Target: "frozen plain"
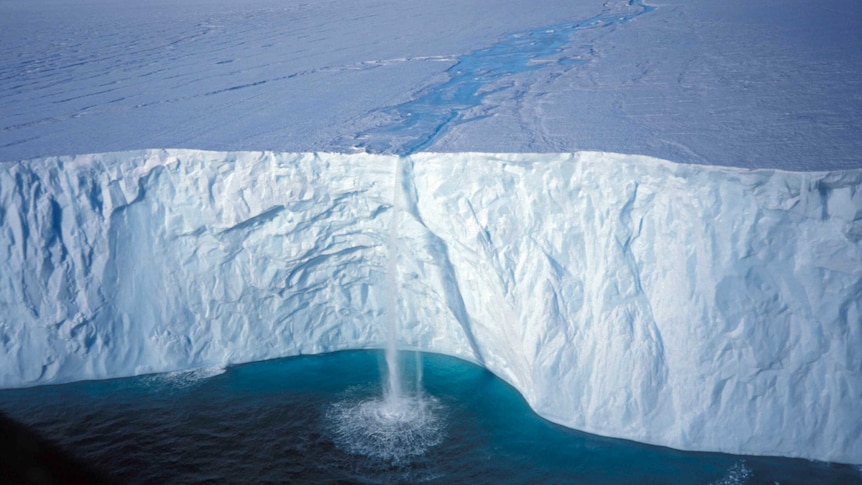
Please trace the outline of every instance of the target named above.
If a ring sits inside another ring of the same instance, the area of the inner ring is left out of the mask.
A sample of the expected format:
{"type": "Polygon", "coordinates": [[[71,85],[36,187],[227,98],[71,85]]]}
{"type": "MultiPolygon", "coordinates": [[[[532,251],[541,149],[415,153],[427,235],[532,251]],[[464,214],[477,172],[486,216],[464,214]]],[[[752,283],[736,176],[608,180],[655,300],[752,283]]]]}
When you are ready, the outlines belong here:
{"type": "MultiPolygon", "coordinates": [[[[404,126],[399,107],[432,107],[435,94],[440,105],[428,118],[452,119],[424,150],[442,152],[566,152],[588,150],[647,155],[679,162],[794,170],[859,169],[862,150],[862,33],[862,6],[855,0],[758,0],[656,2],[650,12],[626,1],[443,0],[432,2],[385,0],[362,1],[204,0],[122,2],[115,0],[1,0],[0,9],[0,162],[47,156],[154,148],[191,148],[215,150],[342,151],[374,141],[355,139],[382,126],[404,126]],[[571,25],[597,16],[601,20],[590,25],[571,25]],[[454,79],[466,88],[445,90],[454,79]]],[[[379,136],[398,153],[397,138],[383,132],[379,136]]]]}
{"type": "Polygon", "coordinates": [[[862,462],[862,361],[854,350],[862,347],[862,192],[860,188],[860,7],[857,2],[793,2],[656,4],[649,8],[633,2],[548,2],[544,9],[518,2],[233,3],[204,1],[127,6],[105,0],[88,3],[2,1],[2,101],[0,200],[2,386],[16,386],[233,363],[301,353],[380,345],[392,207],[407,212],[397,229],[404,346],[454,354],[483,364],[518,388],[537,411],[556,422],[598,433],[683,448],[862,462]],[[287,152],[381,152],[402,156],[235,152],[265,149],[287,152]],[[154,147],[191,147],[199,150],[126,151],[154,147]],[[403,187],[393,188],[396,166],[405,174],[403,187]],[[116,152],[57,158],[50,155],[116,152]]]}

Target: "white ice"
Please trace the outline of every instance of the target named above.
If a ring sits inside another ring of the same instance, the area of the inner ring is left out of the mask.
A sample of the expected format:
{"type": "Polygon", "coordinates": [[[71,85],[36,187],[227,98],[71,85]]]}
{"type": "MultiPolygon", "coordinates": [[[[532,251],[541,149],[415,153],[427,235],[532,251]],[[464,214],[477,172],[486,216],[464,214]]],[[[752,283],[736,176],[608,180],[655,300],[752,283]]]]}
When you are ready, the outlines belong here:
{"type": "Polygon", "coordinates": [[[403,346],[457,355],[480,363],[513,384],[542,416],[578,429],[681,448],[862,462],[862,316],[862,211],[862,4],[856,0],[667,1],[349,0],[147,0],[0,0],[0,387],[190,369],[297,354],[383,346],[395,155],[405,155],[397,265],[403,346]]]}
{"type": "MultiPolygon", "coordinates": [[[[190,148],[220,150],[341,151],[369,142],[355,137],[392,121],[393,110],[421,99],[430,100],[439,88],[474,67],[481,84],[472,101],[443,105],[434,115],[445,118],[453,108],[458,112],[425,151],[560,152],[590,150],[649,155],[673,161],[715,165],[811,170],[859,168],[862,140],[862,2],[855,0],[722,0],[652,1],[649,13],[625,0],[375,0],[371,1],[225,0],[138,1],[108,0],[2,0],[0,12],[0,162],[45,156],[154,148],[190,148]],[[601,21],[564,32],[565,44],[553,46],[554,28],[598,17],[601,21]],[[515,47],[528,59],[513,60],[493,47],[515,47]],[[509,69],[506,76],[481,77],[481,68],[509,69]],[[630,23],[617,20],[634,15],[630,23]]],[[[398,136],[384,133],[387,143],[398,136]]]]}
{"type": "Polygon", "coordinates": [[[515,386],[537,412],[556,422],[592,432],[687,449],[795,456],[855,463],[862,461],[862,356],[862,170],[827,172],[756,171],[678,164],[645,157],[594,152],[568,154],[419,154],[408,156],[157,150],[42,159],[12,164],[0,172],[0,350],[0,387],[20,386],[212,366],[352,348],[383,348],[393,268],[397,271],[400,346],[450,354],[480,363],[515,386]],[[399,204],[404,212],[393,219],[394,171],[399,160],[403,168],[399,204]],[[397,262],[390,262],[391,220],[397,219],[397,262]]]}

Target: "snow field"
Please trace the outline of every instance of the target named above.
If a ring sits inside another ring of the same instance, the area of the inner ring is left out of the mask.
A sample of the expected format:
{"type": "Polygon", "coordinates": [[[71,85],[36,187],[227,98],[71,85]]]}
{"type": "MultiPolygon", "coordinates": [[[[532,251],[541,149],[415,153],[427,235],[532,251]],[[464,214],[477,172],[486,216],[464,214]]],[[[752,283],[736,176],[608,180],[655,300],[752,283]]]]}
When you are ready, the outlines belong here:
{"type": "Polygon", "coordinates": [[[648,2],[631,1],[411,0],[328,1],[266,0],[201,0],[130,2],[115,0],[45,0],[38,2],[4,0],[0,8],[0,162],[59,155],[174,147],[216,150],[271,150],[287,152],[496,152],[566,153],[587,150],[647,155],[683,163],[806,171],[853,169],[862,167],[862,96],[862,3],[855,0],[803,1],[799,0],[648,2]]]}

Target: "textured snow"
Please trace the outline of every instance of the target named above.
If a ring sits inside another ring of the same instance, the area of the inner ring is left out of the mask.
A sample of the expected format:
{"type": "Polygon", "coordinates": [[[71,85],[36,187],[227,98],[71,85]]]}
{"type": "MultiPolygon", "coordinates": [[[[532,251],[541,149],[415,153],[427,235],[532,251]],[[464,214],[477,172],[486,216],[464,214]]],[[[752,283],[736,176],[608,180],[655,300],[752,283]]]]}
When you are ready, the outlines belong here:
{"type": "Polygon", "coordinates": [[[596,433],[686,449],[794,456],[854,463],[862,463],[862,353],[862,170],[819,172],[757,171],[678,164],[648,157],[595,152],[567,154],[435,154],[393,155],[150,150],[39,159],[0,165],[0,387],[12,387],[196,368],[219,369],[229,364],[297,354],[384,346],[387,295],[397,291],[401,343],[404,347],[446,353],[480,363],[515,386],[537,412],[558,423],[596,433]],[[398,288],[385,274],[395,251],[398,288]]]}
{"type": "Polygon", "coordinates": [[[648,155],[686,163],[800,170],[862,168],[862,3],[857,0],[687,0],[683,2],[622,0],[317,0],[198,0],[129,2],[122,0],[2,0],[0,12],[0,162],[56,155],[177,147],[218,150],[348,151],[354,148],[405,154],[418,148],[439,152],[567,152],[590,150],[648,155]]]}

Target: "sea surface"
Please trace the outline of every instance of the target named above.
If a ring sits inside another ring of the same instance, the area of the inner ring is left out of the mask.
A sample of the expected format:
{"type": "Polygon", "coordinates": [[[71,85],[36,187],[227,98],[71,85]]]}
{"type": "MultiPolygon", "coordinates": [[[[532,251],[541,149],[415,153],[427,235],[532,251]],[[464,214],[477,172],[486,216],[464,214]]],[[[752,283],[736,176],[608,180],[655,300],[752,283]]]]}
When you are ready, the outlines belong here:
{"type": "Polygon", "coordinates": [[[862,471],[857,467],[804,460],[687,452],[591,435],[556,425],[537,416],[513,388],[480,367],[444,355],[401,353],[405,393],[418,406],[401,409],[405,413],[421,414],[393,424],[375,420],[373,411],[381,399],[385,360],[379,351],[348,351],[315,356],[301,356],[222,368],[212,367],[183,372],[0,391],[0,409],[82,461],[122,483],[491,483],[495,484],[578,483],[771,484],[862,483],[862,471]]]}

